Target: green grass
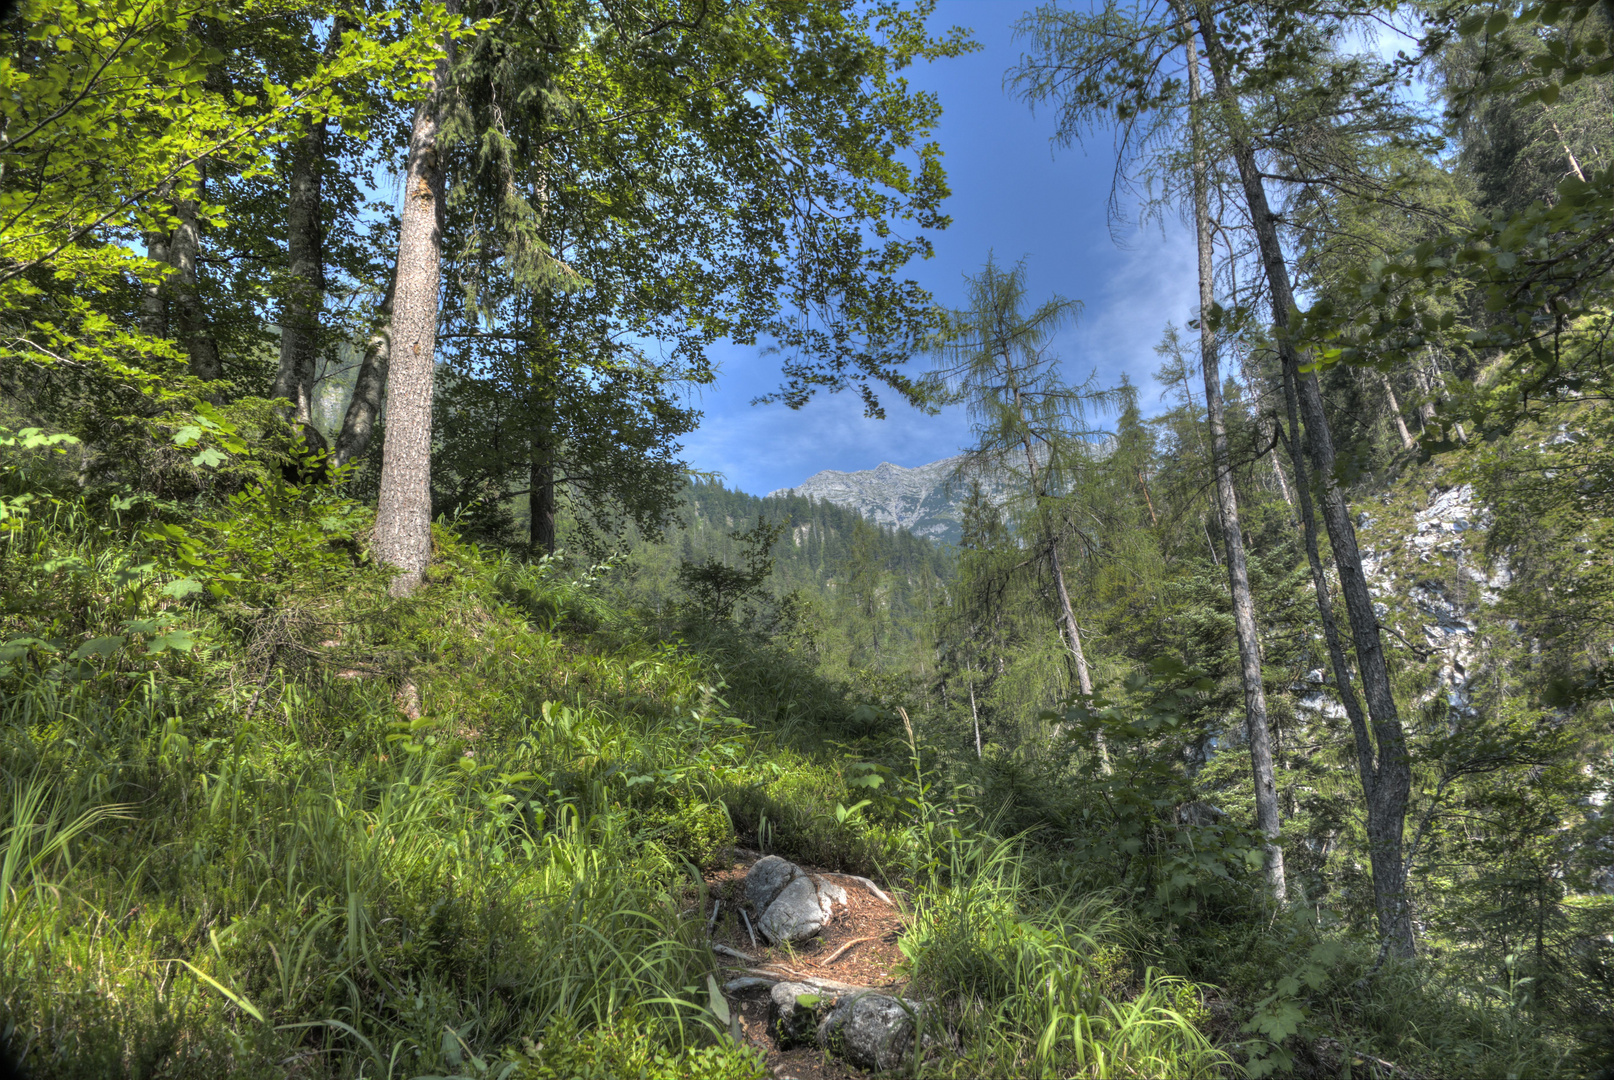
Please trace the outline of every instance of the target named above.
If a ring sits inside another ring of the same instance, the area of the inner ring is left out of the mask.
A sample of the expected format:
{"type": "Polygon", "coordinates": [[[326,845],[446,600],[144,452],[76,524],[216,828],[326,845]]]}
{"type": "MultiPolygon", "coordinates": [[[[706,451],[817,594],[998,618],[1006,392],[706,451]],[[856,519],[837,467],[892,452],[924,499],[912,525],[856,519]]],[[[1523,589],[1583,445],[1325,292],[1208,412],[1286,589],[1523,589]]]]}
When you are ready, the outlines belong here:
{"type": "MultiPolygon", "coordinates": [[[[935,1076],[1239,1076],[1248,1055],[1235,1020],[1212,1020],[1206,997],[1231,992],[1249,1008],[1264,991],[1240,966],[1255,956],[1276,975],[1305,949],[1253,925],[1174,948],[1106,891],[1075,891],[1053,834],[1002,840],[963,794],[943,795],[932,753],[888,708],[826,681],[784,649],[724,631],[658,628],[598,600],[586,579],[472,548],[442,529],[428,589],[408,602],[387,599],[381,576],[352,558],[352,515],[311,497],[264,509],[244,500],[204,530],[244,582],[218,596],[173,586],[187,571],[161,543],[65,503],[0,538],[0,584],[7,596],[0,667],[0,1032],[34,1077],[709,1077],[742,1080],[763,1076],[758,1059],[730,1043],[708,1008],[710,957],[691,909],[700,875],[737,838],[804,861],[877,876],[904,887],[912,905],[903,950],[935,1049],[904,1071],[935,1076]]],[[[1354,1045],[1417,1047],[1420,1063],[1463,1046],[1476,1076],[1542,1064],[1518,1018],[1392,970],[1371,995],[1310,1007],[1316,1031],[1351,1031],[1354,1045]]]]}

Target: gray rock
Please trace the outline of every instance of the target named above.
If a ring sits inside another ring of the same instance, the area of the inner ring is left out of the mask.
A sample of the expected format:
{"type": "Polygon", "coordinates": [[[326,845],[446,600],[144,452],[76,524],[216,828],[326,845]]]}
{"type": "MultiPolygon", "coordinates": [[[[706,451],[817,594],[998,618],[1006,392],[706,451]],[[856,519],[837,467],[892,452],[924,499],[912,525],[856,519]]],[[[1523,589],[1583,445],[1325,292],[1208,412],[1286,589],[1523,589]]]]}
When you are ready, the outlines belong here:
{"type": "Polygon", "coordinates": [[[798,866],[780,857],[771,855],[764,857],[751,867],[745,879],[746,899],[757,913],[762,914],[788,884],[803,873],[798,866]]]}
{"type": "Polygon", "coordinates": [[[773,986],[770,992],[769,1013],[769,1030],[780,1049],[785,1050],[811,1043],[821,1021],[833,1002],[832,997],[806,983],[782,982],[773,986]]]}
{"type": "Polygon", "coordinates": [[[773,943],[802,940],[818,933],[833,920],[835,904],[847,904],[846,892],[839,885],[818,876],[801,873],[781,890],[758,919],[757,929],[773,943]]]}
{"type": "Polygon", "coordinates": [[[802,940],[818,933],[833,920],[836,905],[844,906],[849,902],[844,888],[827,877],[809,874],[796,865],[776,856],[768,856],[758,861],[747,874],[745,889],[747,899],[758,914],[757,928],[772,944],[802,940]]]}
{"type": "Polygon", "coordinates": [[[769,990],[780,981],[773,978],[750,976],[744,976],[726,982],[722,987],[722,992],[729,996],[743,996],[760,993],[769,990]]]}
{"type": "Polygon", "coordinates": [[[1206,827],[1215,825],[1225,816],[1223,811],[1213,805],[1203,801],[1198,800],[1178,805],[1175,811],[1176,820],[1179,824],[1206,827]]]}
{"type": "MultiPolygon", "coordinates": [[[[968,485],[954,480],[954,475],[964,459],[955,457],[907,469],[884,461],[875,469],[852,472],[825,469],[793,488],[770,492],[773,497],[791,494],[813,497],[854,509],[870,521],[911,531],[914,535],[945,543],[958,543],[962,536],[962,499],[968,485]]],[[[985,495],[998,506],[1006,500],[1006,478],[989,475],[982,478],[985,495]]],[[[799,526],[791,539],[799,546],[805,539],[807,526],[799,526]]]]}
{"type": "Polygon", "coordinates": [[[896,1068],[909,1058],[914,1048],[915,1020],[924,1010],[921,1003],[871,993],[843,999],[817,1029],[817,1043],[821,1048],[836,1054],[859,1068],[880,1071],[896,1068]]]}

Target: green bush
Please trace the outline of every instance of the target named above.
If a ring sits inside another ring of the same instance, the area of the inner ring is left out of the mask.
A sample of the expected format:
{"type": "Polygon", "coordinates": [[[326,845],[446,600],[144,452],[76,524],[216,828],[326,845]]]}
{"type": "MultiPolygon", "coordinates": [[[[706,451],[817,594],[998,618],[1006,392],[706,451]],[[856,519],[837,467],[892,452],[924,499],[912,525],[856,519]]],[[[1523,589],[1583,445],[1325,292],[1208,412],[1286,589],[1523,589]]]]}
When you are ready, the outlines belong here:
{"type": "Polygon", "coordinates": [[[657,843],[673,861],[683,860],[703,869],[713,868],[719,864],[722,851],[734,843],[734,832],[727,813],[722,806],[697,800],[684,802],[672,809],[647,811],[642,817],[638,836],[641,841],[657,843]]]}

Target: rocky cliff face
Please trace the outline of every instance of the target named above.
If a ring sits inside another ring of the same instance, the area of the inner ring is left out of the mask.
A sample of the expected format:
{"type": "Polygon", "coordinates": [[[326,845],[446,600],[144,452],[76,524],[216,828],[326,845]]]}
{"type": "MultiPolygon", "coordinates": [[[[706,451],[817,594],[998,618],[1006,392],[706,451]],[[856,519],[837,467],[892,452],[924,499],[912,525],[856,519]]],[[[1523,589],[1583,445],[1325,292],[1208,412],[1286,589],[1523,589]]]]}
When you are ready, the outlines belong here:
{"type": "Polygon", "coordinates": [[[1384,623],[1426,652],[1436,678],[1423,700],[1442,692],[1452,708],[1465,711],[1469,706],[1471,684],[1478,674],[1480,614],[1494,606],[1513,578],[1505,557],[1488,560],[1483,549],[1490,515],[1476,504],[1472,486],[1466,484],[1443,489],[1437,488],[1416,499],[1410,522],[1393,511],[1378,515],[1366,510],[1358,516],[1364,569],[1384,623]]]}
{"type": "Polygon", "coordinates": [[[955,470],[963,459],[955,457],[907,469],[884,461],[874,469],[852,472],[825,469],[793,488],[770,492],[774,497],[791,493],[808,496],[857,510],[867,519],[881,525],[910,530],[914,535],[945,543],[957,544],[962,537],[961,486],[952,483],[955,470]]]}
{"type": "MultiPolygon", "coordinates": [[[[1422,667],[1421,692],[1403,705],[1404,721],[1415,725],[1417,709],[1443,696],[1454,728],[1475,715],[1474,690],[1485,674],[1487,638],[1517,634],[1518,625],[1498,619],[1492,610],[1514,578],[1505,556],[1487,557],[1484,537],[1491,514],[1477,501],[1471,484],[1382,496],[1379,509],[1363,511],[1357,519],[1364,567],[1381,621],[1403,639],[1386,634],[1386,644],[1398,658],[1403,672],[1412,664],[1422,667]]],[[[1603,894],[1614,894],[1614,849],[1599,848],[1593,856],[1593,887],[1603,894]]],[[[1594,791],[1587,799],[1587,813],[1595,820],[1605,814],[1610,792],[1594,791]]],[[[1340,709],[1332,699],[1316,693],[1313,708],[1340,709]]]]}

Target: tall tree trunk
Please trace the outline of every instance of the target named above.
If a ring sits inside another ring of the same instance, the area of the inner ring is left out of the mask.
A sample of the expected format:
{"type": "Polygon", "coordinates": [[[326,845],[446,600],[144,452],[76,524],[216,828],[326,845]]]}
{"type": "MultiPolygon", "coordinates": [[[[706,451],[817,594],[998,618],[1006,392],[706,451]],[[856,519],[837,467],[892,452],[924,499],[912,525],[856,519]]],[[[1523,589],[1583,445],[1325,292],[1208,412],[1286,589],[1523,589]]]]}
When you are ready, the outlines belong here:
{"type": "Polygon", "coordinates": [[[1388,377],[1381,372],[1375,372],[1374,375],[1380,383],[1386,396],[1390,411],[1402,443],[1403,449],[1410,450],[1416,446],[1416,440],[1411,434],[1401,414],[1399,402],[1388,377]]]}
{"type": "Polygon", "coordinates": [[[1137,474],[1139,482],[1142,488],[1151,522],[1151,527],[1158,527],[1158,519],[1152,503],[1152,499],[1144,470],[1140,469],[1137,474]]]}
{"type": "Polygon", "coordinates": [[[1290,434],[1287,443],[1295,473],[1304,541],[1330,661],[1335,674],[1337,690],[1351,726],[1358,757],[1358,765],[1365,796],[1371,802],[1373,781],[1376,775],[1373,747],[1333,610],[1331,591],[1320,555],[1317,526],[1311,494],[1312,487],[1303,451],[1299,443],[1298,394],[1292,373],[1285,367],[1282,373],[1290,434]]]}
{"type": "Polygon", "coordinates": [[[1047,531],[1046,541],[1058,598],[1062,610],[1063,620],[1069,632],[1069,647],[1074,660],[1079,684],[1083,695],[1088,696],[1092,694],[1092,683],[1081,640],[1079,628],[1073,610],[1058,550],[1057,542],[1050,527],[1047,531]]]}
{"type": "Polygon", "coordinates": [[[553,451],[550,428],[541,430],[535,425],[532,434],[529,492],[530,524],[530,544],[535,551],[553,555],[556,548],[556,499],[553,451]]]}
{"type": "Polygon", "coordinates": [[[324,123],[310,120],[308,129],[294,144],[287,211],[288,287],[280,307],[280,339],[279,362],[270,396],[291,401],[289,418],[297,425],[311,424],[313,387],[318,347],[319,311],[322,303],[324,279],[321,251],[321,187],[325,140],[324,123]]]}
{"type": "MultiPolygon", "coordinates": [[[[1259,429],[1263,443],[1270,448],[1267,454],[1276,483],[1283,498],[1293,513],[1296,507],[1295,497],[1291,491],[1276,449],[1278,422],[1272,415],[1264,411],[1257,410],[1259,429]]],[[[1260,381],[1252,371],[1249,361],[1249,353],[1246,351],[1241,354],[1241,367],[1246,384],[1253,387],[1259,385],[1260,381]]]]}
{"type": "MultiPolygon", "coordinates": [[[[1028,437],[1021,438],[1027,462],[1033,498],[1038,501],[1037,511],[1050,563],[1063,623],[1068,633],[1068,643],[1081,693],[1090,698],[1093,692],[1091,678],[1058,549],[1057,537],[1046,509],[1041,502],[1043,495],[1034,446],[1028,437]]],[[[1103,770],[1108,774],[1111,768],[1106,739],[1100,732],[1094,740],[1103,770]]],[[[1011,367],[1008,375],[1016,409],[1023,420],[1024,410],[1019,386],[1011,367]]]]}
{"type": "MultiPolygon", "coordinates": [[[[140,325],[143,332],[150,337],[166,339],[169,335],[169,326],[166,269],[142,288],[142,295],[140,325]]],[[[153,231],[147,234],[147,255],[148,259],[165,267],[169,265],[169,233],[165,231],[153,231]]]]}
{"type": "MultiPolygon", "coordinates": [[[[318,353],[319,316],[324,294],[322,175],[327,146],[325,120],[310,118],[307,129],[293,144],[287,208],[288,289],[280,304],[280,341],[279,362],[270,397],[288,399],[292,404],[289,418],[301,428],[312,425],[312,401],[318,353]]],[[[345,27],[339,16],[329,33],[323,52],[326,61],[334,57],[345,27]]]]}
{"type": "Polygon", "coordinates": [[[375,532],[375,551],[379,560],[400,570],[389,589],[393,596],[409,596],[420,584],[430,556],[431,535],[430,474],[434,357],[439,303],[441,227],[444,175],[438,140],[449,87],[452,43],[446,39],[427,94],[418,109],[412,126],[405,177],[391,323],[392,352],[388,375],[387,415],[375,532]]]}
{"type": "Polygon", "coordinates": [[[334,455],[337,466],[343,466],[363,456],[368,449],[382,405],[391,357],[393,299],[397,281],[396,267],[382,301],[376,312],[341,428],[335,443],[334,455]]]}
{"type": "Polygon", "coordinates": [[[982,760],[984,756],[976,697],[973,684],[973,670],[966,668],[966,675],[971,705],[975,744],[978,760],[982,760]]]}
{"type": "Polygon", "coordinates": [[[1377,747],[1377,768],[1370,781],[1363,779],[1376,906],[1385,947],[1403,956],[1414,951],[1403,851],[1405,814],[1411,781],[1410,761],[1389,678],[1377,620],[1364,574],[1349,510],[1338,480],[1331,435],[1316,375],[1300,378],[1299,357],[1287,333],[1294,302],[1287,266],[1255,157],[1244,127],[1225,55],[1208,2],[1197,0],[1197,21],[1228,128],[1269,289],[1281,360],[1287,376],[1296,379],[1300,414],[1321,497],[1322,511],[1344,596],[1363,689],[1377,747]]]}
{"type": "Polygon", "coordinates": [[[1274,898],[1281,906],[1287,899],[1283,849],[1280,840],[1280,817],[1262,668],[1261,647],[1256,625],[1227,436],[1216,335],[1209,322],[1214,303],[1213,229],[1210,219],[1206,154],[1200,103],[1201,93],[1199,63],[1192,36],[1187,41],[1193,172],[1193,196],[1198,260],[1201,364],[1205,384],[1216,497],[1224,543],[1244,690],[1247,734],[1253,776],[1257,827],[1266,839],[1266,880],[1274,898]]]}
{"type": "Polygon", "coordinates": [[[1276,452],[1273,427],[1273,423],[1263,423],[1263,438],[1269,446],[1274,447],[1269,452],[1269,457],[1274,475],[1282,496],[1292,513],[1296,506],[1295,498],[1291,492],[1276,452]]]}
{"type": "MultiPolygon", "coordinates": [[[[525,418],[530,434],[530,464],[529,487],[530,543],[533,550],[553,555],[556,548],[557,495],[555,477],[558,449],[557,435],[558,427],[557,400],[559,376],[559,356],[555,345],[556,317],[550,294],[540,287],[531,296],[528,386],[525,418]]],[[[545,189],[541,184],[538,192],[540,208],[546,204],[545,189]]]]}
{"type": "Polygon", "coordinates": [[[174,270],[169,282],[180,340],[188,352],[190,374],[210,383],[223,377],[218,350],[201,301],[197,262],[200,250],[200,233],[195,200],[181,199],[173,205],[179,222],[169,242],[168,255],[174,270]]]}
{"type": "Polygon", "coordinates": [[[1417,408],[1421,428],[1426,427],[1434,420],[1437,410],[1437,382],[1433,368],[1433,360],[1426,348],[1423,354],[1412,363],[1412,371],[1420,393],[1417,408]]]}

